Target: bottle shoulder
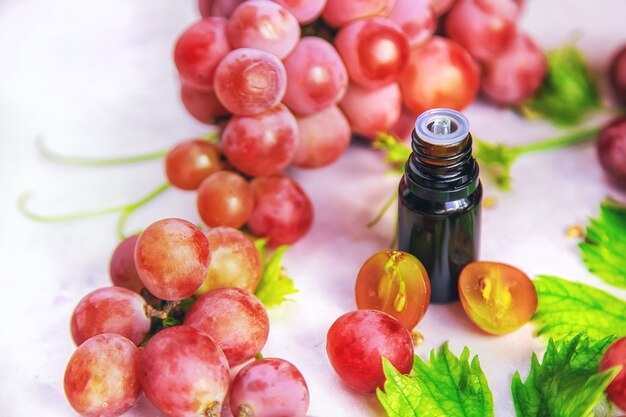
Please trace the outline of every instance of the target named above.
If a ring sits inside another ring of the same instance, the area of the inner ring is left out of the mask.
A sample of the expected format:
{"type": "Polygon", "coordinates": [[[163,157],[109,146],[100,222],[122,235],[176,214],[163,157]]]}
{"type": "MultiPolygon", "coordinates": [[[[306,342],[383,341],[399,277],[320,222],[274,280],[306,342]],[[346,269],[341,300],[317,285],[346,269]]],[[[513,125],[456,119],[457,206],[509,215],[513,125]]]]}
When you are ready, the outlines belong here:
{"type": "Polygon", "coordinates": [[[447,199],[446,194],[451,194],[446,191],[440,191],[441,197],[438,201],[422,198],[412,193],[407,184],[404,175],[400,182],[398,190],[399,203],[413,211],[427,214],[438,215],[448,215],[456,213],[462,213],[473,209],[481,204],[482,196],[482,185],[479,180],[474,191],[470,194],[460,198],[453,198],[447,199]]]}

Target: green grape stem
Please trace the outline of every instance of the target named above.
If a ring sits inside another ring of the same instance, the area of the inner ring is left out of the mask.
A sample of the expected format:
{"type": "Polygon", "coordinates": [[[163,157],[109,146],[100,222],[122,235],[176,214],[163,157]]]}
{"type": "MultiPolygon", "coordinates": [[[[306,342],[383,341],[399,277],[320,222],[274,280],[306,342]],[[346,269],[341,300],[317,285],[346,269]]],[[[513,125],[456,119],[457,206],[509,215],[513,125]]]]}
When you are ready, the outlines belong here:
{"type": "Polygon", "coordinates": [[[598,135],[602,128],[597,126],[590,128],[573,132],[556,137],[520,145],[515,145],[510,148],[511,152],[518,156],[529,153],[542,151],[562,148],[592,141],[598,135]]]}
{"type": "Polygon", "coordinates": [[[81,219],[116,213],[121,213],[117,225],[117,232],[118,236],[121,240],[125,238],[124,227],[127,220],[136,210],[145,205],[170,187],[169,183],[165,182],[145,196],[138,200],[130,204],[99,209],[88,210],[60,215],[44,215],[38,214],[32,211],[27,207],[27,203],[31,196],[25,194],[18,199],[18,209],[22,215],[31,220],[39,222],[61,222],[81,219]]]}

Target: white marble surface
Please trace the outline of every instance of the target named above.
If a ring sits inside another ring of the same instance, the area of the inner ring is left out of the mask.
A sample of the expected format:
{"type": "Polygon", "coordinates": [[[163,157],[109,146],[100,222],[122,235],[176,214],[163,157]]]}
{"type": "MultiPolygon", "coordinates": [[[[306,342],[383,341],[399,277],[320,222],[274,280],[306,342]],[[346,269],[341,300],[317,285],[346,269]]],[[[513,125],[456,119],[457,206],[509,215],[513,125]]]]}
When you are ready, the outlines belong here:
{"type": "MultiPolygon", "coordinates": [[[[45,161],[35,152],[34,138],[40,134],[56,150],[75,155],[125,155],[167,148],[178,141],[207,131],[187,116],[177,97],[177,79],[170,53],[177,34],[196,18],[195,0],[55,0],[0,0],[0,264],[1,321],[0,330],[0,416],[74,416],[64,397],[61,384],[64,367],[74,348],[69,333],[69,316],[77,301],[88,291],[108,284],[108,259],[116,243],[114,216],[60,224],[37,224],[26,220],[16,212],[16,198],[25,191],[32,192],[31,208],[51,213],[131,202],[164,181],[160,162],[118,168],[84,168],[59,166],[45,161]]],[[[370,231],[364,227],[396,185],[397,179],[386,175],[378,155],[362,147],[353,147],[341,161],[325,170],[291,172],[311,195],[316,209],[315,226],[308,237],[289,251],[284,260],[300,291],[294,302],[270,311],[272,328],[264,355],[285,357],[295,363],[307,378],[312,399],[309,415],[317,417],[384,416],[375,398],[348,393],[330,368],[325,353],[325,334],[333,320],[354,307],[353,286],[358,268],[368,256],[386,246],[393,232],[393,215],[386,216],[380,225],[370,231]]],[[[599,201],[608,193],[626,199],[626,195],[608,187],[591,146],[526,157],[514,164],[514,191],[501,195],[487,182],[486,196],[497,196],[497,204],[484,212],[482,258],[511,263],[531,274],[552,274],[591,284],[626,298],[626,292],[611,288],[588,272],[580,261],[575,241],[564,237],[568,225],[583,224],[588,216],[596,213],[599,201]]],[[[425,345],[416,350],[421,356],[447,339],[456,354],[466,345],[480,358],[494,395],[497,416],[513,416],[509,384],[515,369],[526,375],[531,353],[544,349],[529,325],[512,334],[496,338],[476,331],[464,316],[458,304],[431,307],[418,329],[425,335],[425,345]]],[[[597,71],[604,69],[613,50],[626,41],[626,3],[622,0],[587,1],[583,0],[530,0],[521,23],[543,47],[554,47],[576,38],[597,71]]],[[[555,133],[548,124],[522,122],[516,115],[477,102],[467,110],[475,134],[487,140],[517,143],[539,139],[555,133]]],[[[130,219],[129,229],[140,228],[161,217],[177,216],[197,221],[193,194],[171,190],[130,219]]],[[[144,398],[129,416],[160,416],[144,398]]]]}

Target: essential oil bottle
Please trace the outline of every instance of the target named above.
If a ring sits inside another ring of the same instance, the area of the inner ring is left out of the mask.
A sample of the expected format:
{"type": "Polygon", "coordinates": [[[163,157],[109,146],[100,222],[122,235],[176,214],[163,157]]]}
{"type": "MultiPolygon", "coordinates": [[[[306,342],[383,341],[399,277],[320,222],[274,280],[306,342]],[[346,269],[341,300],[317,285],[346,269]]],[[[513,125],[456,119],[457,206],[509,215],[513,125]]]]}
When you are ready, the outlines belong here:
{"type": "Polygon", "coordinates": [[[479,254],[482,188],[479,178],[479,167],[472,155],[472,139],[467,118],[462,114],[452,109],[432,109],[420,115],[416,121],[412,136],[412,153],[406,164],[404,173],[399,186],[399,214],[398,243],[399,249],[415,255],[424,265],[430,277],[431,289],[431,303],[447,303],[458,299],[458,280],[460,272],[465,265],[477,259],[479,254]]]}

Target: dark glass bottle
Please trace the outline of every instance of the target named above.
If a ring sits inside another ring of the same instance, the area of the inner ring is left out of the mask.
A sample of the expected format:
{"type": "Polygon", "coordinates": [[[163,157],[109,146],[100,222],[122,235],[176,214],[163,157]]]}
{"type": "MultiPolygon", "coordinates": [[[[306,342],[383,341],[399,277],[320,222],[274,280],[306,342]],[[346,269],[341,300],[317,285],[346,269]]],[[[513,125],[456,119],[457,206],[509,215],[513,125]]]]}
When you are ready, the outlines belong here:
{"type": "Polygon", "coordinates": [[[479,254],[482,187],[478,178],[479,170],[477,162],[471,155],[472,141],[467,118],[457,111],[446,109],[431,109],[418,117],[412,136],[412,153],[405,167],[405,173],[399,185],[399,218],[398,241],[399,249],[415,255],[424,265],[430,277],[432,303],[447,303],[458,299],[458,280],[460,272],[465,265],[477,259],[479,254]]]}

